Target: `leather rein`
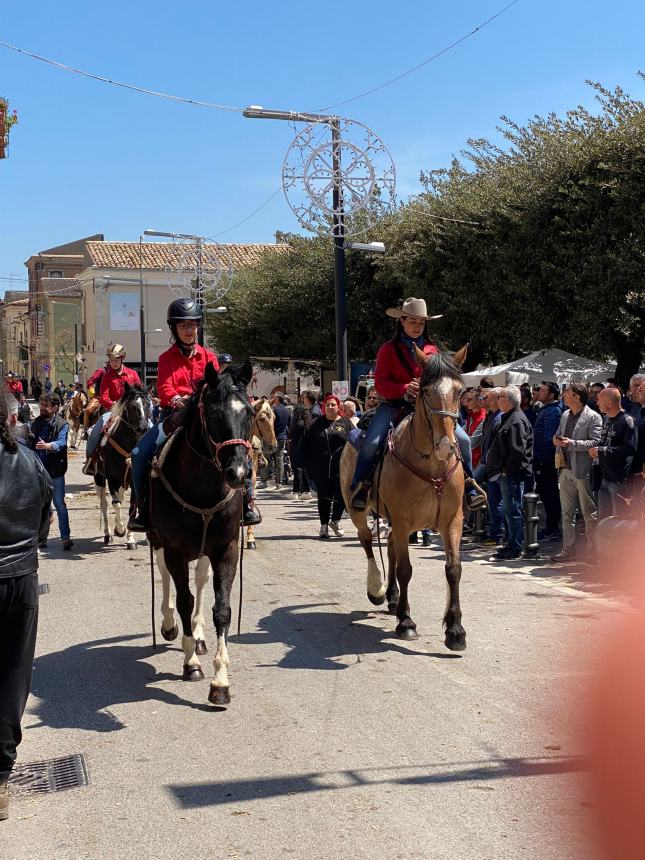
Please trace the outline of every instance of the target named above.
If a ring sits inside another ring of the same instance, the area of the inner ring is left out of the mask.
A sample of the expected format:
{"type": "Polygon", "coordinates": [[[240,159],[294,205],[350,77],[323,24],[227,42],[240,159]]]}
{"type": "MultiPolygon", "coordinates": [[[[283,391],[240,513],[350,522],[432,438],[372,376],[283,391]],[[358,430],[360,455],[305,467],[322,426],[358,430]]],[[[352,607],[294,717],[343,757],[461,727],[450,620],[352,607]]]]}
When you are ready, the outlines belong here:
{"type": "MultiPolygon", "coordinates": [[[[461,454],[458,444],[452,444],[449,459],[454,455],[454,462],[450,465],[446,464],[446,470],[443,475],[437,478],[430,477],[415,466],[400,453],[396,449],[395,430],[391,429],[388,434],[387,445],[389,451],[394,458],[417,477],[433,487],[438,502],[435,523],[435,530],[439,522],[442,497],[445,487],[454,475],[462,461],[461,454]]],[[[423,405],[431,438],[432,434],[431,415],[435,414],[444,417],[452,418],[457,423],[458,413],[447,410],[428,408],[421,391],[418,396],[423,405]]],[[[429,458],[432,452],[426,454],[418,451],[413,445],[414,450],[424,459],[429,458]]],[[[410,422],[410,433],[412,438],[412,418],[410,422]]],[[[433,451],[436,446],[433,438],[433,451]]]]}

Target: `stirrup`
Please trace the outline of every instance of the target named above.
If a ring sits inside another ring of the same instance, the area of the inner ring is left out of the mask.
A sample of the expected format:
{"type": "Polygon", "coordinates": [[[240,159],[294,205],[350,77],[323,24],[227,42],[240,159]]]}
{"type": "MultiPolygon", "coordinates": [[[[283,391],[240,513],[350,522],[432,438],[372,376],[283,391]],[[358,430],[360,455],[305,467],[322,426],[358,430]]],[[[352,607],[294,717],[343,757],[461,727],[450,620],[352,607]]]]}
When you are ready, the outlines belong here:
{"type": "Polygon", "coordinates": [[[367,509],[369,502],[369,498],[371,487],[371,481],[362,481],[352,495],[350,501],[350,506],[357,511],[363,511],[367,509]]]}
{"type": "Polygon", "coordinates": [[[259,525],[262,521],[262,517],[259,511],[251,501],[247,502],[245,495],[243,506],[243,525],[246,527],[259,525]]]}
{"type": "Polygon", "coordinates": [[[486,493],[477,483],[473,478],[467,478],[465,483],[466,495],[466,504],[469,511],[475,511],[486,506],[487,504],[487,497],[486,493]],[[475,490],[475,494],[468,494],[469,489],[475,490]]]}
{"type": "Polygon", "coordinates": [[[88,476],[96,476],[97,471],[96,460],[95,456],[91,456],[82,467],[82,473],[88,476]]]}
{"type": "Polygon", "coordinates": [[[127,530],[135,532],[148,532],[150,529],[150,524],[147,517],[144,512],[137,509],[137,512],[130,517],[127,524],[127,530]]]}

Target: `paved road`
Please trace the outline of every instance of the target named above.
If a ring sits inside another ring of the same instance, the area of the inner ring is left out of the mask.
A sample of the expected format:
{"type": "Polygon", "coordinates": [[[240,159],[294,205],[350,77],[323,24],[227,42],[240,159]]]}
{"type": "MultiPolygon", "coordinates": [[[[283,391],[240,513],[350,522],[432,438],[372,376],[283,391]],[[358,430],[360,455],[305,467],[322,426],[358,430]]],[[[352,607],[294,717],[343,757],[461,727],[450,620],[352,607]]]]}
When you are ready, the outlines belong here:
{"type": "Polygon", "coordinates": [[[219,713],[207,704],[208,682],[181,682],[182,653],[175,643],[151,650],[148,549],[127,552],[122,541],[103,547],[95,498],[73,455],[68,480],[74,551],[63,554],[55,539],[41,561],[40,579],[52,590],[41,598],[41,619],[33,688],[24,723],[23,762],[83,753],[89,769],[89,787],[37,796],[15,796],[10,820],[0,827],[0,856],[13,860],[84,858],[316,858],[531,859],[595,857],[579,836],[593,814],[585,785],[580,703],[600,631],[621,604],[596,570],[562,572],[534,564],[491,565],[481,550],[466,551],[462,595],[469,650],[458,656],[444,649],[441,622],[445,594],[442,555],[438,548],[412,548],[415,564],[411,600],[421,639],[403,644],[393,636],[393,619],[366,602],[362,551],[353,537],[318,542],[315,506],[269,490],[260,495],[264,518],[257,553],[246,553],[243,635],[230,637],[232,705],[219,713]]]}

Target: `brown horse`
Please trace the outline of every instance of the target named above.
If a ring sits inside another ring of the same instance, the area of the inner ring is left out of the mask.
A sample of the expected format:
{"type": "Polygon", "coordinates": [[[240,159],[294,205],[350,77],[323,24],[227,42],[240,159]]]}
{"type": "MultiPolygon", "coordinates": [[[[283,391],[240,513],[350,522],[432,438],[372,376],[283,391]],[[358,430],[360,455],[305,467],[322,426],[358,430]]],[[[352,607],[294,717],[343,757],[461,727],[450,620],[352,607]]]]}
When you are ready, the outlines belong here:
{"type": "MultiPolygon", "coordinates": [[[[254,497],[258,471],[261,465],[266,463],[264,451],[271,453],[277,449],[277,441],[274,428],[275,420],[275,415],[267,399],[263,398],[253,404],[255,415],[252,426],[252,488],[254,497]]],[[[254,530],[254,526],[248,526],[246,534],[246,549],[256,549],[254,530]]]]}
{"type": "Polygon", "coordinates": [[[390,522],[391,530],[388,540],[388,575],[387,590],[383,585],[372,549],[372,533],[367,523],[367,511],[356,512],[350,506],[350,489],[357,453],[351,445],[345,446],[341,460],[341,486],[347,509],[358,531],[359,539],[368,559],[367,591],[369,600],[378,606],[387,598],[389,611],[398,617],[397,636],[409,640],[418,638],[408,603],[408,588],[412,573],[408,542],[410,533],[430,526],[441,532],[446,558],[445,570],[450,596],[444,618],[446,648],[457,651],[466,649],[465,632],[461,624],[459,589],[461,573],[460,549],[463,521],[462,500],[464,489],[464,478],[455,431],[462,385],[460,371],[466,352],[465,347],[452,357],[445,354],[427,356],[417,349],[417,362],[423,369],[414,413],[403,420],[391,434],[383,462],[376,470],[369,507],[390,522]]]}
{"type": "Polygon", "coordinates": [[[77,448],[78,436],[80,430],[83,414],[88,402],[87,397],[84,392],[77,390],[66,404],[63,411],[63,416],[70,426],[69,441],[69,446],[72,450],[77,448]]]}

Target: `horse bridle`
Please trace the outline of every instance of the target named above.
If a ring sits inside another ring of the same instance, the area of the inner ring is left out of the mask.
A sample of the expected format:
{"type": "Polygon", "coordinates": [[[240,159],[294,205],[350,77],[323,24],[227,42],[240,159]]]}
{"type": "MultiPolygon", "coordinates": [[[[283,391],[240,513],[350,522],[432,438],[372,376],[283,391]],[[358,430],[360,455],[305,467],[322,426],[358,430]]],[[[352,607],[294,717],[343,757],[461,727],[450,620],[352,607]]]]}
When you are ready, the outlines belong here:
{"type": "Polygon", "coordinates": [[[237,438],[218,442],[211,437],[207,427],[205,409],[205,396],[206,386],[204,386],[201,392],[198,405],[203,436],[212,462],[219,471],[223,472],[220,456],[220,452],[224,447],[236,445],[241,445],[246,448],[247,457],[249,457],[252,449],[251,443],[247,440],[237,438]]]}
{"type": "MultiPolygon", "coordinates": [[[[454,422],[456,428],[457,423],[460,413],[447,410],[427,406],[422,388],[420,388],[417,396],[417,400],[421,399],[429,431],[429,435],[432,445],[432,449],[436,448],[431,420],[432,415],[451,418],[454,422]]],[[[448,459],[453,455],[460,459],[459,447],[457,441],[449,443],[449,450],[448,459]]],[[[413,449],[423,458],[427,458],[431,454],[426,454],[418,451],[412,442],[413,449]]],[[[410,420],[410,436],[412,441],[412,423],[410,420]]]]}

